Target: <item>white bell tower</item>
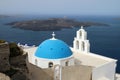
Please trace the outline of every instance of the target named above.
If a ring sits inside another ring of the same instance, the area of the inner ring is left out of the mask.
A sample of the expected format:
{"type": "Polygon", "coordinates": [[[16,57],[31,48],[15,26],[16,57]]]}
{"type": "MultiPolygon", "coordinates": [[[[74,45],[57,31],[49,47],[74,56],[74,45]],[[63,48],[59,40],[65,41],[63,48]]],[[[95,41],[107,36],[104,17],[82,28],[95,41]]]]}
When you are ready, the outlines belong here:
{"type": "Polygon", "coordinates": [[[87,41],[87,33],[83,28],[83,26],[81,26],[81,30],[80,28],[76,33],[76,37],[74,38],[73,45],[74,50],[76,50],[82,52],[88,53],[90,50],[90,44],[88,39],[87,41]]]}

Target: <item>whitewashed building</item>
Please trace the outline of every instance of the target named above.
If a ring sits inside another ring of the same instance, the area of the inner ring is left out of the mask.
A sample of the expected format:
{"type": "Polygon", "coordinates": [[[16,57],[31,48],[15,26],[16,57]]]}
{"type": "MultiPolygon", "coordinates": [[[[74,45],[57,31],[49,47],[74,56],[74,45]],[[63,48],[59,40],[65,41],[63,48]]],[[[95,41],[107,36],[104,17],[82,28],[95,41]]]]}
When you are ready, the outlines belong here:
{"type": "MultiPolygon", "coordinates": [[[[48,79],[50,78],[42,78],[42,80],[48,80],[46,79],[53,80],[86,80],[115,80],[115,75],[116,69],[117,63],[116,65],[117,60],[106,57],[92,53],[90,51],[90,44],[88,39],[87,41],[87,33],[82,27],[76,32],[76,36],[74,39],[73,43],[73,47],[70,47],[63,41],[55,38],[55,34],[53,33],[52,35],[53,37],[42,42],[38,47],[34,47],[26,48],[24,50],[28,55],[28,63],[29,63],[34,66],[41,69],[41,70],[45,70],[49,69],[53,70],[53,73],[51,70],[51,74],[50,75],[54,78],[48,79]],[[72,71],[71,69],[75,69],[73,71],[77,71],[76,65],[80,70],[79,72],[79,69],[77,73],[75,72],[72,73],[72,71]],[[88,74],[88,69],[87,67],[90,67],[91,70],[89,72],[89,78],[86,78],[88,74]],[[81,67],[78,66],[82,66],[83,64],[84,68],[86,67],[85,71],[84,69],[83,71],[81,67]],[[66,69],[67,70],[64,73],[64,69],[66,69]],[[71,74],[71,77],[67,77],[68,75],[70,76],[71,74]],[[85,76],[82,75],[86,74],[85,75],[85,76]],[[67,69],[67,68],[69,68],[68,70],[67,69]],[[83,73],[85,74],[82,74],[83,73]],[[62,75],[63,74],[65,75],[62,75]]],[[[38,74],[33,71],[35,67],[31,69],[31,74],[34,75],[34,72],[36,76],[38,74]]],[[[32,79],[30,80],[40,80],[36,78],[36,79],[31,76],[32,79]]],[[[41,75],[40,77],[43,77],[44,75],[43,76],[41,75]]],[[[46,75],[47,76],[50,74],[46,75]]]]}

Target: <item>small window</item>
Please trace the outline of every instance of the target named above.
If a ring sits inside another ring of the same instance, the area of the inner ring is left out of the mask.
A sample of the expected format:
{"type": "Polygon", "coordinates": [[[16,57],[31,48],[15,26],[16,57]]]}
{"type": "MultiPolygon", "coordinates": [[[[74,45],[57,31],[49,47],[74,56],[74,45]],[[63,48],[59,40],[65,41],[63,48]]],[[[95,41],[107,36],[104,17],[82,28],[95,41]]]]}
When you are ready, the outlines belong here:
{"type": "Polygon", "coordinates": [[[69,61],[66,61],[65,64],[65,66],[68,66],[69,65],[69,61]]]}
{"type": "Polygon", "coordinates": [[[85,51],[85,44],[86,43],[82,42],[82,50],[85,51]]]}
{"type": "Polygon", "coordinates": [[[79,49],[79,41],[76,41],[76,49],[79,49]]]}
{"type": "Polygon", "coordinates": [[[82,32],[80,30],[80,39],[82,36],[82,32]]]}
{"type": "Polygon", "coordinates": [[[48,67],[51,68],[53,67],[53,62],[49,62],[48,67]]]}

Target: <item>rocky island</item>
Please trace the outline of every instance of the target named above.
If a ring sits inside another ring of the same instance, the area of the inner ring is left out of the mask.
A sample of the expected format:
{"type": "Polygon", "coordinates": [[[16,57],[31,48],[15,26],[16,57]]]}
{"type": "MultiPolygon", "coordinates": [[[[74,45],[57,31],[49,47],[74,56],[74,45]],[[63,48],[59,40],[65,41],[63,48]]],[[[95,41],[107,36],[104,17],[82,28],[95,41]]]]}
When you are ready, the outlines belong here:
{"type": "Polygon", "coordinates": [[[12,28],[17,28],[26,30],[39,31],[49,31],[56,30],[60,30],[64,28],[70,28],[82,26],[88,27],[89,26],[110,26],[107,24],[102,23],[90,22],[80,22],[72,19],[60,18],[49,18],[51,19],[41,20],[31,20],[27,21],[15,22],[7,23],[7,25],[11,25],[14,27],[12,28]]]}
{"type": "Polygon", "coordinates": [[[0,18],[4,18],[9,17],[11,16],[4,15],[0,15],[0,18]]]}

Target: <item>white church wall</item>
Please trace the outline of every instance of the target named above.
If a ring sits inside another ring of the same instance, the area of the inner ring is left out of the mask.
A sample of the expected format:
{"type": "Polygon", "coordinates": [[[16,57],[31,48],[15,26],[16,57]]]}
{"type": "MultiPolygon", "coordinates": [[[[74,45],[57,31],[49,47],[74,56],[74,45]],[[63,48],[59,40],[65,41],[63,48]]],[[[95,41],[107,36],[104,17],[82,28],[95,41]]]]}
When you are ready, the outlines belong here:
{"type": "Polygon", "coordinates": [[[33,57],[35,52],[37,48],[38,47],[29,47],[31,48],[26,48],[22,50],[28,55],[28,61],[31,63],[33,63],[34,59],[34,57],[33,57]]]}
{"type": "Polygon", "coordinates": [[[36,65],[41,68],[49,68],[49,63],[53,63],[53,66],[57,64],[60,64],[60,60],[51,60],[53,59],[49,60],[51,59],[46,59],[38,58],[37,57],[33,60],[35,61],[37,59],[37,64],[35,64],[35,62],[33,63],[36,65]]]}
{"type": "Polygon", "coordinates": [[[48,68],[49,66],[49,62],[52,62],[54,64],[52,65],[57,65],[58,64],[64,66],[65,66],[65,62],[66,64],[67,60],[69,65],[74,65],[74,60],[72,56],[68,57],[69,58],[57,59],[49,59],[39,58],[34,55],[36,54],[34,54],[37,47],[35,48],[25,49],[25,51],[28,55],[28,59],[29,63],[36,65],[39,67],[44,68],[48,68]],[[34,51],[34,49],[35,49],[35,50],[34,51]]]}
{"type": "Polygon", "coordinates": [[[73,57],[70,61],[69,65],[71,66],[76,64],[73,63],[75,63],[74,60],[74,59],[73,57]]]}
{"type": "Polygon", "coordinates": [[[31,62],[32,62],[32,58],[31,60],[32,56],[28,53],[27,52],[28,57],[28,61],[31,62]]]}
{"type": "Polygon", "coordinates": [[[84,28],[81,28],[78,32],[77,30],[76,37],[75,36],[73,44],[73,48],[71,48],[71,49],[73,53],[73,55],[69,57],[60,59],[49,59],[39,58],[34,55],[35,51],[35,48],[33,53],[33,49],[31,49],[28,55],[28,61],[33,64],[41,68],[47,68],[49,67],[49,63],[52,63],[54,67],[56,65],[66,66],[70,66],[74,65],[74,57],[75,59],[80,61],[80,65],[89,66],[93,67],[92,74],[92,80],[103,80],[100,78],[104,78],[110,80],[114,80],[116,65],[116,60],[102,56],[94,54],[95,53],[91,53],[89,52],[90,48],[89,40],[87,40],[87,32],[82,29],[84,28]],[[84,46],[85,50],[83,50],[83,41],[85,45],[84,46]],[[90,54],[85,54],[85,53],[89,53],[90,54]]]}
{"type": "Polygon", "coordinates": [[[69,66],[74,65],[74,58],[72,57],[67,59],[61,60],[61,65],[64,66],[69,66]]]}
{"type": "Polygon", "coordinates": [[[63,59],[43,59],[43,58],[39,58],[34,56],[33,54],[32,57],[29,57],[29,58],[32,58],[30,59],[31,62],[29,62],[41,68],[49,68],[49,64],[50,62],[53,63],[53,66],[57,65],[66,66],[66,62],[68,62],[68,66],[70,66],[70,65],[74,65],[74,60],[72,56],[67,58],[63,58],[63,59]],[[31,59],[32,59],[32,60],[31,59]]]}
{"type": "Polygon", "coordinates": [[[28,61],[31,63],[33,63],[34,58],[33,55],[34,54],[28,53],[27,52],[28,56],[28,61]]]}
{"type": "Polygon", "coordinates": [[[116,67],[116,63],[117,62],[114,61],[110,62],[106,64],[102,65],[99,67],[93,69],[92,76],[92,80],[100,80],[101,78],[105,78],[109,80],[114,80],[115,78],[115,73],[116,69],[115,71],[116,67]]]}

